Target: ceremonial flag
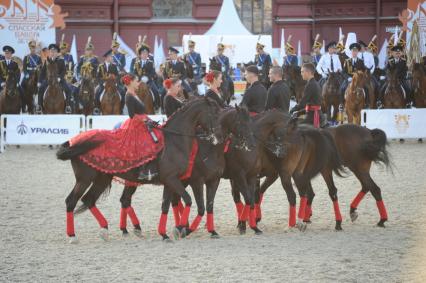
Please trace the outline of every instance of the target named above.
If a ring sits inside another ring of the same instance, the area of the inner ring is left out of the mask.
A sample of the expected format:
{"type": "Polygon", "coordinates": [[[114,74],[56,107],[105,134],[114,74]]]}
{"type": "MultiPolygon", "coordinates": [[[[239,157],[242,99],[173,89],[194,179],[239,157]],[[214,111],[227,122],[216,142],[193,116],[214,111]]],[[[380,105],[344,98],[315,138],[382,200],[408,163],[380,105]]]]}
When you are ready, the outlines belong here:
{"type": "Polygon", "coordinates": [[[386,38],[381,48],[378,56],[379,62],[379,68],[381,69],[385,69],[387,58],[387,51],[388,41],[386,38]]]}
{"type": "Polygon", "coordinates": [[[78,54],[77,51],[77,46],[76,37],[74,33],[70,50],[70,54],[72,55],[74,62],[74,71],[73,69],[74,75],[77,74],[77,68],[79,60],[78,54]]]}
{"type": "Polygon", "coordinates": [[[280,65],[283,65],[283,57],[286,56],[285,41],[285,33],[283,27],[281,30],[280,51],[280,55],[279,62],[280,65]]]}
{"type": "Polygon", "coordinates": [[[125,43],[119,35],[117,35],[117,41],[120,45],[120,50],[125,56],[126,60],[126,64],[125,68],[126,72],[129,72],[132,59],[137,56],[136,55],[135,52],[125,43]]]}
{"type": "Polygon", "coordinates": [[[301,42],[299,39],[298,44],[298,50],[297,54],[298,60],[298,65],[301,66],[302,66],[303,60],[301,52],[301,42]]]}

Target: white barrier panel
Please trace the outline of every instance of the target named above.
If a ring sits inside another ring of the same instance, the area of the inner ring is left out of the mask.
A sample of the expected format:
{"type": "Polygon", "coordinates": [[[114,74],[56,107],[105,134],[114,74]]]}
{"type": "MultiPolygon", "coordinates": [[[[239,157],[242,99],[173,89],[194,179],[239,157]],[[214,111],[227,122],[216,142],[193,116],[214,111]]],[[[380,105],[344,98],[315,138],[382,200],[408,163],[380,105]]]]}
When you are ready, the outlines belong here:
{"type": "Polygon", "coordinates": [[[85,130],[85,119],[84,115],[1,115],[1,140],[0,151],[3,152],[6,144],[22,145],[29,144],[50,144],[48,145],[60,144],[66,141],[76,135],[85,130]]]}
{"type": "MultiPolygon", "coordinates": [[[[112,129],[118,124],[123,122],[129,118],[127,115],[99,115],[97,116],[87,116],[86,121],[86,128],[87,130],[96,129],[106,129],[110,130],[112,129]]],[[[149,118],[161,124],[165,122],[167,119],[165,115],[148,115],[149,118]]]]}
{"type": "Polygon", "coordinates": [[[378,128],[384,131],[388,138],[426,138],[426,109],[381,109],[379,110],[362,110],[361,115],[361,125],[371,129],[378,128]]]}

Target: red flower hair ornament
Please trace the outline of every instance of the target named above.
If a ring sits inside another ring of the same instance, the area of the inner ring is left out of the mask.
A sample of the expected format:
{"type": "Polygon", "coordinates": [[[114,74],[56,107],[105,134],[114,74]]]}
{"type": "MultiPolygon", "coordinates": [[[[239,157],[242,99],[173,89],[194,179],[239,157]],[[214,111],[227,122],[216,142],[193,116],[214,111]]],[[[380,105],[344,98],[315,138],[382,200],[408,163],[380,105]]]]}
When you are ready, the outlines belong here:
{"type": "Polygon", "coordinates": [[[212,72],[210,72],[206,74],[205,78],[208,83],[212,83],[214,80],[214,73],[212,72]]]}
{"type": "Polygon", "coordinates": [[[166,89],[170,89],[172,87],[173,83],[171,79],[166,79],[165,81],[164,79],[163,85],[166,89]]]}
{"type": "Polygon", "coordinates": [[[133,76],[132,76],[128,74],[127,74],[123,76],[122,79],[123,84],[127,86],[128,85],[133,81],[133,76]]]}

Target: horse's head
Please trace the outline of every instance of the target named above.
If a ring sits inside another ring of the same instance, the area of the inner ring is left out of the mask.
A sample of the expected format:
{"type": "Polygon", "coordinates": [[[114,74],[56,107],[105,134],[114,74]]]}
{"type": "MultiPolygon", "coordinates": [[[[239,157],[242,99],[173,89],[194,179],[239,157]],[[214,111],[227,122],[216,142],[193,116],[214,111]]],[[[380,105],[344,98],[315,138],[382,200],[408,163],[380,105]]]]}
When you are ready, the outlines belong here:
{"type": "Polygon", "coordinates": [[[395,86],[399,84],[398,73],[398,69],[395,67],[390,67],[387,71],[386,76],[389,83],[389,85],[395,86]]]}
{"type": "Polygon", "coordinates": [[[57,81],[58,73],[57,64],[52,59],[48,57],[45,62],[47,70],[47,76],[48,84],[51,85],[56,84],[59,82],[57,81]]]}
{"type": "Polygon", "coordinates": [[[353,75],[353,77],[352,84],[356,87],[363,87],[365,85],[366,81],[366,75],[364,71],[357,70],[353,75]]]}
{"type": "Polygon", "coordinates": [[[221,108],[219,106],[216,102],[206,97],[200,99],[203,109],[200,113],[198,121],[199,126],[201,126],[208,134],[208,138],[213,144],[217,144],[223,141],[222,129],[218,119],[221,108]]]}
{"type": "Polygon", "coordinates": [[[17,88],[18,81],[16,79],[16,72],[13,70],[8,70],[7,74],[6,83],[5,90],[6,88],[6,95],[11,96],[15,95],[17,88]]]}
{"type": "Polygon", "coordinates": [[[140,81],[139,84],[138,89],[137,87],[136,93],[140,99],[141,97],[142,101],[143,99],[146,95],[148,95],[150,90],[148,85],[142,81],[140,81]]]}
{"type": "Polygon", "coordinates": [[[215,58],[209,58],[210,63],[209,65],[209,69],[214,70],[220,71],[221,69],[220,63],[218,62],[217,61],[215,58]]]}
{"type": "Polygon", "coordinates": [[[230,136],[234,137],[233,141],[236,145],[234,146],[239,149],[249,151],[255,146],[255,142],[253,133],[251,125],[251,120],[248,109],[244,107],[238,107],[237,105],[235,109],[227,110],[224,111],[219,118],[223,133],[224,136],[230,136]]]}

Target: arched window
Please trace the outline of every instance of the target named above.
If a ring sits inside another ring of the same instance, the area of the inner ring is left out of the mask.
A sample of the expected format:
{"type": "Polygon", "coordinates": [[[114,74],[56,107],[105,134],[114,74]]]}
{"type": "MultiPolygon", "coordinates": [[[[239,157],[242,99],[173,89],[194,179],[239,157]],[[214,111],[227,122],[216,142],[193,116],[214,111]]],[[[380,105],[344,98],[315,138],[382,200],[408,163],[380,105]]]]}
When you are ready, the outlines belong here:
{"type": "Polygon", "coordinates": [[[272,34],[272,0],[234,0],[237,10],[243,23],[246,27],[250,31],[255,34],[272,34]]]}
{"type": "Polygon", "coordinates": [[[153,14],[154,18],[188,18],[192,17],[192,10],[193,0],[153,0],[152,3],[153,14]]]}

